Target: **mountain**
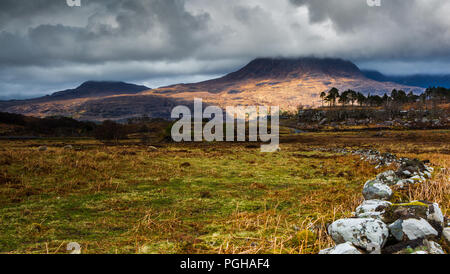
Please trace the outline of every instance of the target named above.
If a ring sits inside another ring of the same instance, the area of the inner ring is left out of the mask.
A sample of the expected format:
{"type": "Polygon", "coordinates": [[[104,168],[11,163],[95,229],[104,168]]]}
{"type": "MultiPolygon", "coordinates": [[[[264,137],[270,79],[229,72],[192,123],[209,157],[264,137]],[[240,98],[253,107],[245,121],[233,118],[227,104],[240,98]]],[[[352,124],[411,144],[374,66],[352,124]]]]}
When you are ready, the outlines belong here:
{"type": "Polygon", "coordinates": [[[367,78],[378,81],[383,82],[392,82],[404,85],[415,86],[426,88],[435,86],[439,86],[447,88],[450,88],[450,75],[431,75],[421,74],[401,76],[393,76],[385,75],[377,71],[371,70],[363,70],[362,72],[367,78]]]}
{"type": "Polygon", "coordinates": [[[402,89],[408,92],[420,93],[424,90],[419,87],[409,86],[386,82],[380,82],[367,78],[356,65],[349,61],[338,59],[324,58],[257,58],[239,70],[220,78],[193,84],[180,84],[144,92],[141,94],[151,94],[175,98],[182,98],[189,101],[195,98],[202,98],[204,102],[224,107],[238,105],[267,105],[278,106],[285,110],[295,110],[300,104],[307,107],[321,105],[320,93],[335,87],[342,91],[350,89],[367,94],[380,94],[389,93],[394,89],[402,89]]]}
{"type": "Polygon", "coordinates": [[[276,58],[260,58],[252,61],[247,65],[238,71],[229,74],[222,78],[224,81],[235,81],[249,79],[271,78],[276,79],[296,79],[309,74],[321,74],[338,77],[360,77],[362,76],[361,72],[356,65],[348,61],[337,59],[300,58],[296,59],[276,58]]]}
{"type": "Polygon", "coordinates": [[[197,83],[174,85],[151,90],[144,87],[140,87],[132,91],[127,85],[126,91],[116,89],[117,84],[109,86],[108,82],[100,84],[92,82],[87,82],[76,89],[61,92],[35,100],[16,101],[12,103],[0,103],[0,111],[5,111],[37,116],[63,115],[81,119],[99,120],[106,119],[123,119],[146,114],[151,117],[169,117],[172,108],[178,104],[190,105],[195,98],[202,98],[205,104],[216,105],[222,107],[243,105],[256,105],[279,106],[283,110],[295,110],[299,105],[308,106],[317,106],[321,105],[320,93],[335,87],[342,91],[350,89],[367,94],[380,94],[389,93],[394,89],[401,89],[418,93],[423,92],[423,88],[373,80],[366,77],[355,64],[347,60],[326,58],[259,58],[252,61],[239,70],[226,75],[220,78],[197,83]],[[101,92],[97,85],[104,87],[101,92]]]}
{"type": "Polygon", "coordinates": [[[107,81],[88,81],[83,83],[75,89],[69,89],[52,93],[51,95],[35,98],[23,100],[18,100],[0,101],[0,109],[3,110],[15,113],[39,116],[41,117],[53,115],[62,115],[73,116],[70,108],[85,102],[116,95],[136,94],[145,90],[149,90],[149,88],[145,86],[132,84],[123,82],[107,81]]]}
{"type": "Polygon", "coordinates": [[[53,99],[81,98],[113,95],[124,94],[135,94],[145,90],[149,90],[149,88],[145,86],[131,84],[123,82],[119,82],[105,81],[101,82],[95,81],[87,81],[82,84],[78,87],[74,89],[70,89],[53,93],[53,94],[49,96],[53,99]]]}

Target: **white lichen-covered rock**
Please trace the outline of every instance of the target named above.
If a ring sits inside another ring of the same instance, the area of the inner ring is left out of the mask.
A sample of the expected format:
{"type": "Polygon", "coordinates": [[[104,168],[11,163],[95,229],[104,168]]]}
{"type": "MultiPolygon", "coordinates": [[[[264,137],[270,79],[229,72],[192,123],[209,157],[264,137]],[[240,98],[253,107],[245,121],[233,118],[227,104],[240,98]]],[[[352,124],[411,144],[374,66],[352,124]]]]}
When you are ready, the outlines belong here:
{"type": "Polygon", "coordinates": [[[390,186],[390,185],[394,185],[400,180],[393,170],[389,170],[387,171],[386,171],[377,175],[376,179],[390,186]]]}
{"type": "Polygon", "coordinates": [[[363,254],[362,252],[355,247],[352,243],[348,242],[344,243],[337,245],[334,247],[326,249],[320,251],[319,254],[363,254]]]}
{"type": "Polygon", "coordinates": [[[393,193],[390,187],[378,180],[370,180],[365,183],[363,190],[363,195],[366,200],[371,200],[376,199],[383,200],[387,200],[391,197],[393,193]]]}
{"type": "Polygon", "coordinates": [[[396,184],[396,186],[400,187],[401,188],[408,186],[406,185],[414,184],[417,182],[411,179],[401,179],[403,180],[399,180],[396,184]]]}
{"type": "Polygon", "coordinates": [[[402,173],[407,176],[411,176],[413,174],[411,172],[407,170],[403,170],[402,173]]]}
{"type": "Polygon", "coordinates": [[[385,211],[384,209],[390,206],[391,202],[374,199],[375,200],[365,200],[361,205],[356,208],[355,216],[359,218],[381,218],[381,216],[385,211]]]}
{"type": "Polygon", "coordinates": [[[384,246],[389,235],[388,227],[382,221],[371,218],[351,218],[349,219],[341,219],[336,221],[329,226],[328,230],[329,236],[330,234],[336,244],[339,244],[347,242],[351,242],[355,246],[367,250],[371,246],[377,246],[381,248],[384,246]]]}
{"type": "Polygon", "coordinates": [[[410,219],[403,220],[401,225],[404,236],[406,236],[408,240],[413,240],[423,238],[425,238],[429,236],[436,236],[439,234],[438,233],[426,220],[422,218],[418,219],[412,219],[414,218],[410,219]]]}
{"type": "Polygon", "coordinates": [[[442,212],[438,204],[436,203],[432,203],[434,204],[430,205],[427,214],[427,218],[429,221],[433,221],[437,222],[442,225],[444,222],[444,217],[442,212]]]}

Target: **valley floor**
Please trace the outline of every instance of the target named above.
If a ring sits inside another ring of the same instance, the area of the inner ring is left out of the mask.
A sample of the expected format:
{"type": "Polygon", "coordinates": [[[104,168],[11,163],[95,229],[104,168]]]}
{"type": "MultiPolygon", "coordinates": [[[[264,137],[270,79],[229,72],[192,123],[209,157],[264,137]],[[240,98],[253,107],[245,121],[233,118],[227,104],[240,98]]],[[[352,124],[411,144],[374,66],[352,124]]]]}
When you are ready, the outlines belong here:
{"type": "Polygon", "coordinates": [[[362,201],[361,192],[364,182],[387,168],[379,169],[357,156],[334,153],[333,148],[371,148],[401,156],[430,160],[435,169],[434,178],[425,184],[406,190],[404,194],[409,199],[423,199],[438,202],[446,215],[450,215],[450,190],[449,173],[450,151],[450,130],[431,130],[427,131],[344,132],[287,134],[282,136],[281,151],[277,153],[261,153],[256,143],[209,143],[161,144],[155,149],[130,140],[114,145],[105,145],[93,139],[51,139],[12,141],[0,140],[0,253],[67,253],[66,247],[69,242],[79,242],[83,253],[314,253],[334,243],[326,233],[326,225],[339,218],[351,216],[353,211],[362,201]],[[39,151],[38,146],[48,146],[48,151],[39,151]],[[70,143],[73,149],[63,148],[70,143]]]}

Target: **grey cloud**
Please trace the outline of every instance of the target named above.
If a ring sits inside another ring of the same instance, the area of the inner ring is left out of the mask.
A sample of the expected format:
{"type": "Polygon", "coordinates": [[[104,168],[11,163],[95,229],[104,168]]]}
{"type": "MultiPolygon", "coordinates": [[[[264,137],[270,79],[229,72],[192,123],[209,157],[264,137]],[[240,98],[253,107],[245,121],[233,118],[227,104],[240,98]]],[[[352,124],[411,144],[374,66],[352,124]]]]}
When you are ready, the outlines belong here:
{"type": "MultiPolygon", "coordinates": [[[[207,25],[210,17],[205,13],[193,16],[184,9],[184,1],[176,0],[128,0],[122,1],[116,0],[111,2],[101,11],[92,10],[93,14],[89,18],[87,24],[83,27],[58,24],[54,25],[46,24],[28,28],[24,34],[4,31],[0,33],[0,44],[5,45],[0,53],[0,63],[10,65],[38,65],[71,62],[93,63],[120,60],[152,60],[179,59],[190,55],[209,39],[214,39],[208,34],[207,25]]],[[[90,1],[85,9],[96,8],[95,1],[90,1]]],[[[66,7],[63,8],[68,12],[72,9],[66,7]]]]}
{"type": "Polygon", "coordinates": [[[450,72],[450,1],[434,0],[382,0],[382,6],[378,8],[367,7],[366,0],[247,0],[82,0],[81,8],[68,8],[64,0],[0,0],[0,94],[48,91],[69,86],[84,80],[124,80],[155,85],[189,81],[223,74],[237,68],[253,58],[263,56],[302,56],[339,57],[349,59],[368,68],[373,67],[389,72],[398,70],[419,72],[433,71],[450,72]]]}

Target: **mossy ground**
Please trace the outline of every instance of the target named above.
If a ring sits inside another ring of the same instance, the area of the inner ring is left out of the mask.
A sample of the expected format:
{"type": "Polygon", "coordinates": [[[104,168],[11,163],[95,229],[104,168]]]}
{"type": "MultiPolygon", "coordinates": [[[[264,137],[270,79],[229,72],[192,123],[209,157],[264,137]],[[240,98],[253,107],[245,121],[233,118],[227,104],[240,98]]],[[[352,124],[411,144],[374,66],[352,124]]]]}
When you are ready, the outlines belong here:
{"type": "MultiPolygon", "coordinates": [[[[325,233],[326,224],[338,218],[349,216],[362,200],[361,192],[364,182],[382,171],[354,156],[311,150],[315,148],[347,147],[352,148],[372,147],[383,151],[430,160],[436,167],[436,176],[448,169],[450,131],[385,132],[381,135],[375,132],[315,133],[282,136],[281,153],[260,153],[258,146],[248,143],[206,143],[160,144],[157,151],[149,151],[146,146],[132,140],[108,146],[91,139],[48,139],[28,141],[0,141],[0,253],[67,253],[66,246],[69,242],[79,242],[83,253],[314,253],[331,245],[332,241],[325,233]],[[48,151],[39,152],[37,148],[42,145],[49,146],[48,151]],[[63,149],[64,144],[73,144],[74,150],[63,149]]],[[[449,205],[448,178],[435,183],[443,187],[438,197],[444,212],[448,213],[449,205]]]]}

